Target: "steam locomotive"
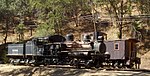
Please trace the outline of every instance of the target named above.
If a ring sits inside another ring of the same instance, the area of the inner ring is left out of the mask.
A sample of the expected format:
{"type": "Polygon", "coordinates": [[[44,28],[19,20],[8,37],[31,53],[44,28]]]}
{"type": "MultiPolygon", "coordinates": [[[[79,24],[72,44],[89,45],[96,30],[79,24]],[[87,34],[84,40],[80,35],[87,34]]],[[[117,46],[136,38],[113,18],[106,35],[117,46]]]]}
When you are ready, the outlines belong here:
{"type": "Polygon", "coordinates": [[[94,67],[96,68],[103,67],[107,66],[116,68],[122,68],[126,67],[131,68],[135,65],[137,69],[140,64],[140,58],[139,58],[136,56],[137,52],[135,47],[137,42],[139,42],[135,39],[119,40],[107,41],[109,40],[103,40],[106,38],[106,34],[105,34],[101,32],[93,32],[91,33],[85,33],[81,35],[81,40],[77,41],[74,40],[74,35],[72,34],[67,34],[66,37],[64,37],[60,35],[56,35],[44,37],[34,38],[33,39],[23,43],[11,44],[8,45],[8,52],[7,57],[11,58],[10,59],[10,63],[13,64],[19,64],[32,65],[30,64],[39,65],[69,65],[74,66],[78,68],[82,67],[89,68],[94,67]]]}

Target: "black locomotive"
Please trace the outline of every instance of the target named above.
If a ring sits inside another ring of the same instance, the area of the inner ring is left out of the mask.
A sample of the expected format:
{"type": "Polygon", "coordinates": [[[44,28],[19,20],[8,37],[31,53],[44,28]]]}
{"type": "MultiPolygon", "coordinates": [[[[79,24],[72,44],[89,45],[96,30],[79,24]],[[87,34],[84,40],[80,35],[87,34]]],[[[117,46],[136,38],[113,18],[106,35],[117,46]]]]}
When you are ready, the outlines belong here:
{"type": "Polygon", "coordinates": [[[32,64],[37,65],[59,65],[57,64],[64,65],[68,65],[75,66],[79,68],[82,66],[86,67],[87,68],[96,67],[96,68],[108,66],[111,67],[117,67],[119,68],[128,67],[130,68],[136,65],[140,64],[140,58],[136,57],[136,53],[135,44],[137,41],[136,39],[120,40],[106,41],[104,41],[104,34],[100,32],[95,32],[97,33],[86,33],[82,35],[81,36],[81,40],[79,41],[74,41],[74,37],[73,34],[67,34],[66,37],[60,36],[61,35],[56,35],[44,37],[34,38],[31,40],[24,43],[10,44],[8,46],[8,53],[7,55],[10,59],[10,63],[15,64],[24,64],[28,65],[32,64]]]}

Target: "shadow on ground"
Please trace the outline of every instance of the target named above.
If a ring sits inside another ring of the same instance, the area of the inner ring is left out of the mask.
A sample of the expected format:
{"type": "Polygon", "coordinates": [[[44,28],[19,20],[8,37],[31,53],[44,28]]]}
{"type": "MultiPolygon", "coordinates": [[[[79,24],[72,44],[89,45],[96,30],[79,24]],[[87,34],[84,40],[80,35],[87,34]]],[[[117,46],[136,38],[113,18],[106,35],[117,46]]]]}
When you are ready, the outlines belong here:
{"type": "Polygon", "coordinates": [[[129,70],[125,72],[123,71],[124,72],[118,71],[106,71],[98,70],[92,69],[94,70],[86,69],[76,69],[72,68],[60,67],[56,67],[42,66],[43,67],[39,66],[41,67],[26,67],[19,69],[14,69],[11,71],[7,72],[3,71],[4,72],[0,71],[0,75],[5,76],[80,76],[78,75],[84,76],[82,75],[87,76],[87,75],[90,76],[94,76],[92,75],[97,76],[101,76],[101,73],[103,76],[103,72],[104,73],[108,74],[105,76],[111,76],[111,73],[115,74],[115,76],[120,76],[120,74],[126,74],[128,73],[134,76],[144,75],[146,76],[150,75],[150,70],[144,70],[146,69],[140,70],[135,70],[137,71],[129,70]],[[88,74],[85,74],[86,73],[88,74]]]}
{"type": "Polygon", "coordinates": [[[77,76],[86,72],[90,72],[89,71],[81,69],[77,69],[65,68],[61,68],[63,67],[59,68],[58,67],[56,68],[49,67],[45,66],[47,67],[43,66],[45,67],[32,67],[17,69],[13,69],[12,71],[6,72],[0,71],[0,75],[5,76],[19,76],[17,75],[22,76],[40,76],[38,75],[43,76],[43,75],[46,76],[48,75],[53,76],[77,76]]]}

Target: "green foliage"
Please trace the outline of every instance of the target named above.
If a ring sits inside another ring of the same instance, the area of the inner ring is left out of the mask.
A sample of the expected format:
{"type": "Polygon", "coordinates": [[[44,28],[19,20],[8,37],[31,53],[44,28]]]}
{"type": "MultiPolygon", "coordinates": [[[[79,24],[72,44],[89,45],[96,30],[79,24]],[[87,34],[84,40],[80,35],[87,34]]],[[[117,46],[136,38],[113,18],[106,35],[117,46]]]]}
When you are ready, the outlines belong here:
{"type": "MultiPolygon", "coordinates": [[[[38,20],[40,20],[43,24],[44,22],[44,26],[49,27],[54,27],[50,29],[53,30],[56,30],[54,31],[55,33],[56,34],[61,34],[61,32],[60,32],[62,27],[64,27],[62,26],[68,24],[64,22],[69,21],[75,21],[77,20],[77,16],[78,18],[81,14],[85,14],[88,10],[89,13],[90,9],[89,11],[87,4],[86,3],[87,0],[76,0],[78,1],[72,0],[43,0],[45,1],[37,0],[39,1],[35,1],[34,3],[36,10],[38,10],[39,15],[38,16],[38,20]]],[[[44,28],[40,26],[39,26],[38,28],[44,28]]],[[[40,30],[37,29],[37,31],[40,31],[40,30]]],[[[40,32],[36,32],[38,33],[40,32]]]]}
{"type": "MultiPolygon", "coordinates": [[[[1,23],[5,23],[7,17],[8,24],[7,22],[8,27],[6,25],[5,28],[10,28],[9,27],[10,25],[14,25],[13,22],[13,17],[14,17],[18,16],[20,21],[25,20],[26,16],[27,17],[31,18],[36,21],[42,21],[38,23],[41,25],[43,25],[47,27],[54,27],[50,29],[55,31],[56,34],[62,33],[60,32],[62,27],[67,24],[67,22],[73,21],[77,21],[77,19],[80,15],[90,13],[91,10],[88,4],[88,1],[90,0],[1,0],[0,3],[0,21],[1,23]]],[[[7,31],[10,29],[5,29],[7,33],[7,31]]],[[[42,28],[40,25],[38,28],[42,28]]],[[[41,31],[37,29],[36,31],[41,31]]],[[[14,28],[18,28],[18,25],[17,27],[14,28]]],[[[18,31],[17,33],[19,33],[18,31]]],[[[18,30],[19,32],[19,29],[18,30]]]]}
{"type": "Polygon", "coordinates": [[[53,30],[53,26],[51,26],[45,23],[42,24],[41,23],[37,29],[36,28],[37,32],[36,30],[36,35],[34,36],[39,37],[45,36],[52,35],[53,35],[55,31],[53,30]]]}
{"type": "Polygon", "coordinates": [[[149,3],[150,5],[150,0],[143,0],[145,1],[141,0],[136,0],[133,2],[137,4],[137,8],[139,9],[142,14],[150,14],[150,7],[149,3]]]}
{"type": "Polygon", "coordinates": [[[60,7],[60,5],[58,5],[59,0],[58,1],[54,0],[50,0],[40,1],[41,0],[37,1],[36,2],[35,6],[36,10],[41,10],[37,12],[39,13],[38,17],[38,20],[42,20],[40,21],[42,22],[36,30],[37,30],[36,34],[40,36],[43,35],[44,36],[49,34],[50,35],[54,33],[55,27],[57,28],[59,27],[56,27],[56,24],[59,24],[63,16],[62,12],[61,11],[63,8],[60,7]]]}
{"type": "MultiPolygon", "coordinates": [[[[131,16],[133,12],[132,12],[135,7],[134,2],[135,1],[127,0],[94,0],[100,3],[98,4],[103,7],[105,6],[104,10],[105,9],[108,13],[106,14],[108,15],[113,19],[116,21],[116,25],[118,26],[119,30],[118,38],[119,37],[121,39],[122,39],[123,29],[126,25],[127,24],[129,23],[127,22],[123,22],[127,20],[126,17],[130,17],[131,16]]],[[[129,27],[132,27],[132,25],[130,21],[131,26],[129,27]]]]}
{"type": "Polygon", "coordinates": [[[140,25],[142,25],[141,21],[136,21],[138,22],[132,22],[133,27],[134,26],[136,30],[139,30],[140,29],[140,25]]]}
{"type": "Polygon", "coordinates": [[[1,59],[3,63],[7,63],[8,62],[8,58],[6,56],[7,53],[6,50],[1,50],[0,59],[0,61],[1,59]]]}
{"type": "Polygon", "coordinates": [[[7,44],[3,44],[1,45],[0,46],[0,61],[4,62],[2,63],[7,63],[8,62],[8,58],[6,56],[7,52],[6,49],[7,51],[6,45],[7,47],[7,44]]]}
{"type": "Polygon", "coordinates": [[[16,32],[19,36],[19,41],[23,41],[24,39],[24,29],[25,27],[23,23],[21,23],[18,25],[17,26],[15,29],[16,32]]]}
{"type": "MultiPolygon", "coordinates": [[[[24,18],[28,17],[32,20],[37,21],[37,23],[39,26],[36,30],[36,34],[40,34],[40,33],[44,35],[51,34],[61,34],[61,29],[69,22],[75,21],[76,25],[79,25],[78,21],[80,16],[82,15],[89,14],[91,13],[91,9],[90,2],[92,2],[96,5],[94,6],[100,5],[100,7],[103,6],[105,6],[105,10],[109,13],[106,14],[111,16],[109,17],[115,17],[116,21],[121,21],[116,24],[117,25],[118,25],[121,30],[124,25],[124,24],[120,22],[124,21],[123,17],[128,16],[132,15],[131,11],[132,13],[133,8],[137,8],[143,14],[150,14],[150,7],[149,5],[150,1],[148,0],[108,0],[1,0],[0,3],[0,23],[5,25],[3,25],[3,26],[6,34],[9,29],[12,25],[16,26],[13,21],[13,17],[19,17],[19,24],[23,19],[23,21],[27,20],[24,18]],[[44,30],[49,30],[49,32],[48,33],[44,32],[41,32],[44,30]],[[123,1],[123,3],[121,2],[123,1]],[[51,30],[53,31],[50,31],[51,30]],[[44,34],[45,33],[47,34],[44,34]]],[[[23,32],[25,31],[20,31],[20,35],[23,32]]],[[[22,29],[20,28],[19,28],[17,33],[19,34],[19,29],[22,29]]],[[[18,25],[17,27],[14,28],[18,28],[18,25]]]]}
{"type": "Polygon", "coordinates": [[[15,29],[16,29],[16,33],[21,34],[23,34],[24,29],[24,25],[25,24],[21,23],[18,25],[17,26],[15,29]]]}

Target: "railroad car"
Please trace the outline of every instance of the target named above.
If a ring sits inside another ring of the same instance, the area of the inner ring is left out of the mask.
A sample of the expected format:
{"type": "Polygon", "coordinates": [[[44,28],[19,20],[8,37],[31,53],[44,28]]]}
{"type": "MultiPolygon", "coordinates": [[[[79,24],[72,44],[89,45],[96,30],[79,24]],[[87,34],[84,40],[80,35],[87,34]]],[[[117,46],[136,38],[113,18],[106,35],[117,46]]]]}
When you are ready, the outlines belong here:
{"type": "Polygon", "coordinates": [[[23,43],[13,44],[9,44],[8,47],[8,52],[7,56],[10,58],[10,62],[13,64],[22,64],[31,65],[31,64],[38,65],[59,65],[57,64],[69,65],[74,66],[78,68],[83,67],[90,68],[94,67],[97,68],[102,67],[102,68],[106,66],[109,67],[120,68],[124,68],[126,67],[131,68],[135,65],[139,65],[140,63],[140,58],[139,58],[136,56],[137,52],[136,47],[136,43],[139,42],[135,39],[118,40],[114,40],[110,41],[106,40],[107,36],[107,34],[100,32],[94,32],[90,33],[83,33],[81,36],[81,40],[77,41],[74,39],[74,35],[72,34],[67,34],[66,37],[64,37],[60,35],[56,35],[44,37],[34,38],[29,41],[23,43]]]}
{"type": "Polygon", "coordinates": [[[130,68],[134,66],[134,65],[136,66],[140,64],[140,58],[137,57],[137,54],[136,43],[139,41],[135,39],[127,39],[125,40],[118,40],[106,41],[104,42],[106,45],[107,46],[106,51],[109,52],[110,56],[109,62],[111,62],[112,66],[115,67],[130,67],[130,68]]]}

